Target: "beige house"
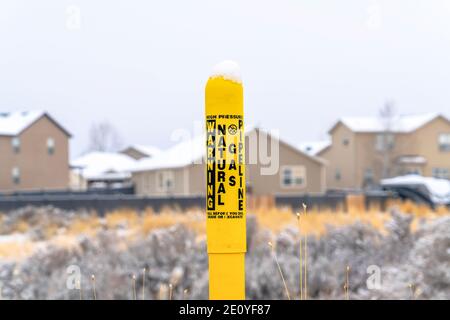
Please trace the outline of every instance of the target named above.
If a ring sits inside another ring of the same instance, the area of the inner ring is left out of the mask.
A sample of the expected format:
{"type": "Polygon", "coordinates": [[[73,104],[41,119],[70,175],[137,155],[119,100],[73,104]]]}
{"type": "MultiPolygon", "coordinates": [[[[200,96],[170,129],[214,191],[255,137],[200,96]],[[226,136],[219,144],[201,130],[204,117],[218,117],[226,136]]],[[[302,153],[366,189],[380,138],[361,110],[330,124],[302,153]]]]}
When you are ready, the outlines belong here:
{"type": "Polygon", "coordinates": [[[377,118],[344,118],[338,121],[330,130],[331,144],[315,154],[328,161],[327,174],[327,189],[363,188],[378,183],[380,179],[395,176],[409,174],[417,174],[442,178],[450,179],[450,120],[443,116],[438,114],[425,114],[421,115],[396,116],[387,123],[377,118]]]}
{"type": "Polygon", "coordinates": [[[66,130],[44,111],[25,111],[23,112],[0,113],[0,192],[6,192],[20,190],[53,189],[67,188],[69,184],[69,178],[68,141],[71,135],[66,130]]]}
{"type": "MultiPolygon", "coordinates": [[[[265,195],[315,193],[321,193],[325,191],[325,164],[323,160],[309,155],[263,130],[256,128],[246,133],[246,162],[247,192],[256,196],[265,195]]],[[[205,173],[204,156],[206,148],[204,137],[199,137],[182,143],[150,159],[141,159],[132,173],[132,179],[135,186],[135,190],[138,195],[187,195],[205,195],[205,173]]]]}

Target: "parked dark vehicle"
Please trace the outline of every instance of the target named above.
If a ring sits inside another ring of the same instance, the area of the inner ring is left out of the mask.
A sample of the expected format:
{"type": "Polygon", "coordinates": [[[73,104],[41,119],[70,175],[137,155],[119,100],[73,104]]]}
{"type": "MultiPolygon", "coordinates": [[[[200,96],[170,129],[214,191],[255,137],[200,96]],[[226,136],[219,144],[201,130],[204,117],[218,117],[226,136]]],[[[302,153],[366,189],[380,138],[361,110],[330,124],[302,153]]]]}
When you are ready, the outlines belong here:
{"type": "Polygon", "coordinates": [[[424,203],[429,205],[433,208],[442,205],[450,206],[450,181],[445,179],[440,179],[428,177],[424,177],[417,175],[408,175],[406,176],[402,176],[389,179],[385,179],[381,181],[381,185],[384,190],[395,192],[397,196],[403,199],[409,199],[417,203],[424,203]]]}

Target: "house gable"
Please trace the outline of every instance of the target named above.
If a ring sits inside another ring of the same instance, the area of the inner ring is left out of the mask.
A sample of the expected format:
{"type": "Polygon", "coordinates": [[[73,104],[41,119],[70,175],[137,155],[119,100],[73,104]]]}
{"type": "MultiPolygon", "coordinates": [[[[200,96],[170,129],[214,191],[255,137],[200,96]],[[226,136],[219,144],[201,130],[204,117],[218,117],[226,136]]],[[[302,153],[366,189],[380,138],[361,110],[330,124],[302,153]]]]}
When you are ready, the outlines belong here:
{"type": "Polygon", "coordinates": [[[69,138],[73,137],[72,136],[71,133],[67,130],[61,125],[52,117],[47,113],[44,113],[42,116],[37,119],[32,123],[21,131],[19,134],[20,135],[31,127],[43,118],[45,118],[63,133],[69,138]]]}
{"type": "Polygon", "coordinates": [[[71,134],[63,127],[52,117],[46,112],[42,111],[21,111],[23,112],[4,113],[0,119],[0,124],[4,127],[0,131],[0,136],[18,136],[31,127],[37,122],[41,119],[45,117],[55,126],[64,133],[67,137],[71,138],[71,134]]]}

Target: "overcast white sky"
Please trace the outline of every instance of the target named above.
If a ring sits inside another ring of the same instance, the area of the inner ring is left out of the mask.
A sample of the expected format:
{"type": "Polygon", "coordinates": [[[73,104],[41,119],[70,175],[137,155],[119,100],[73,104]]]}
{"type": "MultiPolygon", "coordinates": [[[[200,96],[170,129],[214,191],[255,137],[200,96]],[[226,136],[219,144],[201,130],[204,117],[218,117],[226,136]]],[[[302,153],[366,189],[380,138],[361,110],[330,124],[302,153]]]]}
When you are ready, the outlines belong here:
{"type": "Polygon", "coordinates": [[[233,59],[240,64],[244,80],[246,119],[248,123],[259,123],[268,128],[274,128],[291,141],[325,139],[327,130],[338,117],[346,115],[375,115],[387,99],[394,100],[399,111],[405,113],[436,111],[450,115],[450,0],[350,0],[344,1],[312,0],[203,0],[178,1],[120,0],[1,0],[0,5],[0,110],[46,109],[74,134],[71,144],[72,157],[84,151],[88,144],[88,130],[93,122],[107,120],[116,126],[125,142],[155,145],[164,148],[171,145],[170,137],[173,130],[180,128],[192,129],[194,121],[202,121],[204,106],[204,86],[212,66],[223,59],[233,59]],[[77,9],[80,13],[80,24],[76,18],[77,9]]]}

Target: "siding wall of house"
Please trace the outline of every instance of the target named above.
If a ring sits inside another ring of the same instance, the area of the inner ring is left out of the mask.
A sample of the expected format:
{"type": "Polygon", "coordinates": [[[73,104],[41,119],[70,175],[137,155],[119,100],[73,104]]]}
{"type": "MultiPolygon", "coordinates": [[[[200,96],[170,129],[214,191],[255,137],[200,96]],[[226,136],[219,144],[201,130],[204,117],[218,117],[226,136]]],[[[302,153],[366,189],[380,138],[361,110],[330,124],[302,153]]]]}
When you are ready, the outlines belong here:
{"type": "Polygon", "coordinates": [[[327,188],[331,189],[350,188],[356,184],[356,172],[355,168],[356,162],[356,147],[355,134],[349,129],[342,125],[337,126],[332,133],[332,145],[319,154],[319,156],[327,161],[326,174],[326,184],[327,188]],[[344,140],[349,143],[345,145],[344,140]]]}
{"type": "Polygon", "coordinates": [[[69,154],[68,141],[69,137],[51,121],[46,117],[42,117],[25,130],[19,135],[20,143],[20,150],[18,153],[14,152],[11,141],[13,137],[5,136],[0,136],[0,191],[26,190],[41,189],[56,189],[67,188],[69,185],[69,154]],[[55,143],[54,154],[48,154],[47,143],[47,138],[52,138],[55,143]],[[16,166],[19,170],[20,174],[20,182],[14,183],[12,176],[12,171],[16,166]]]}
{"type": "Polygon", "coordinates": [[[438,118],[418,130],[414,134],[414,139],[415,141],[414,146],[418,154],[425,156],[427,161],[423,174],[431,177],[433,168],[447,168],[450,172],[450,151],[442,151],[439,149],[438,138],[439,134],[446,133],[450,133],[450,123],[442,118],[438,118]]]}
{"type": "MultiPolygon", "coordinates": [[[[366,177],[365,176],[367,170],[372,170],[373,174],[373,180],[375,183],[383,178],[383,167],[384,159],[383,152],[378,151],[376,148],[377,133],[355,133],[355,140],[356,148],[355,153],[356,157],[355,162],[355,187],[359,188],[364,187],[366,177]]],[[[390,170],[389,175],[398,175],[401,168],[396,163],[398,158],[403,155],[417,155],[416,145],[417,143],[415,134],[396,133],[394,147],[388,154],[387,161],[390,165],[390,170]]]]}
{"type": "Polygon", "coordinates": [[[132,174],[132,181],[135,187],[136,194],[141,195],[147,196],[178,195],[182,195],[187,194],[185,190],[187,185],[185,176],[187,171],[185,168],[173,168],[175,169],[153,170],[137,172],[132,174]],[[158,185],[158,175],[163,172],[172,172],[174,179],[174,184],[173,189],[169,190],[161,189],[158,185]]]}
{"type": "MultiPolygon", "coordinates": [[[[256,195],[287,194],[314,193],[325,192],[325,167],[323,163],[312,158],[300,152],[284,142],[280,141],[279,146],[279,167],[275,174],[266,175],[262,172],[262,168],[266,168],[269,166],[262,163],[261,159],[255,164],[249,163],[246,168],[247,178],[247,182],[251,187],[251,192],[256,195]],[[306,172],[306,183],[302,186],[288,187],[284,187],[282,183],[282,169],[287,166],[301,166],[305,168],[306,172]]],[[[271,147],[271,138],[263,133],[254,141],[258,141],[256,145],[248,142],[255,138],[253,132],[247,139],[246,143],[252,147],[261,149],[263,143],[267,143],[267,154],[271,155],[272,152],[271,147]]],[[[249,162],[249,156],[250,148],[248,148],[246,157],[249,162]]]]}
{"type": "Polygon", "coordinates": [[[206,169],[204,165],[198,164],[194,164],[187,167],[189,183],[188,182],[189,188],[188,193],[192,195],[202,195],[206,194],[206,177],[205,173],[206,169]]]}

